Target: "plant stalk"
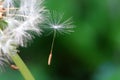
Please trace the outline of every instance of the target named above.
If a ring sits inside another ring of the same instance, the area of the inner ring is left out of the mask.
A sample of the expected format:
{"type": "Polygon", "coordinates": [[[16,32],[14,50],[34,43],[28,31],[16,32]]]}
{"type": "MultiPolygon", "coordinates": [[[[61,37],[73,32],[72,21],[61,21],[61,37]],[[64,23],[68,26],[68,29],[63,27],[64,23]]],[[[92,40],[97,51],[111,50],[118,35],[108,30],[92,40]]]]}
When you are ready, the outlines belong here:
{"type": "Polygon", "coordinates": [[[35,79],[25,64],[18,54],[14,54],[12,55],[10,54],[11,57],[14,62],[19,69],[20,73],[21,73],[25,80],[35,80],[35,79]]]}

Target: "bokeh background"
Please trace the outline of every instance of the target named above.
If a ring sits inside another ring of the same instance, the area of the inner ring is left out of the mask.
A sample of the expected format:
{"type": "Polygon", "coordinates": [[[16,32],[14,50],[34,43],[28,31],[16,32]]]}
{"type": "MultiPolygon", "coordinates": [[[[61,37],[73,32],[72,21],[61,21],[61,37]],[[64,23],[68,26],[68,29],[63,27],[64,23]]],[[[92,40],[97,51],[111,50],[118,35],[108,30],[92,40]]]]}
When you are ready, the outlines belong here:
{"type": "MultiPolygon", "coordinates": [[[[36,79],[37,80],[120,80],[120,0],[45,0],[45,4],[44,5],[50,10],[54,10],[58,12],[64,12],[65,14],[65,18],[70,17],[72,16],[74,24],[77,27],[73,29],[76,32],[69,34],[71,35],[58,35],[56,38],[53,53],[52,63],[50,67],[47,64],[47,60],[49,55],[52,38],[53,35],[46,36],[47,34],[45,30],[41,36],[42,37],[36,37],[27,48],[20,48],[20,52],[19,54],[33,74],[36,79]]],[[[6,66],[4,71],[0,73],[0,80],[24,80],[18,70],[13,70],[8,66],[6,66]]]]}

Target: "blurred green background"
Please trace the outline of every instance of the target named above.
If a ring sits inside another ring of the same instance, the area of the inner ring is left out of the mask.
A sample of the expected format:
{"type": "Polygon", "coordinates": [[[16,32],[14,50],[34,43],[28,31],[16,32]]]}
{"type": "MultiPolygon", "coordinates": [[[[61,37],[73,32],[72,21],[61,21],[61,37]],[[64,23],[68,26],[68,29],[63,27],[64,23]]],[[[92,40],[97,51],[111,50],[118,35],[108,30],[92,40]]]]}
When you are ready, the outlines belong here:
{"type": "MultiPolygon", "coordinates": [[[[120,0],[45,0],[45,6],[50,10],[54,10],[58,12],[63,12],[65,13],[65,17],[70,17],[72,16],[74,23],[74,25],[77,27],[73,30],[76,32],[69,34],[71,35],[60,35],[56,37],[53,53],[52,63],[51,66],[47,66],[47,61],[49,54],[51,44],[52,40],[52,34],[48,36],[45,36],[46,34],[44,30],[42,37],[36,37],[30,45],[26,48],[20,48],[20,54],[19,54],[25,62],[33,74],[36,79],[37,80],[120,80],[120,0]]],[[[24,80],[18,70],[13,70],[9,67],[5,67],[5,70],[1,73],[0,74],[0,80],[24,80]]]]}

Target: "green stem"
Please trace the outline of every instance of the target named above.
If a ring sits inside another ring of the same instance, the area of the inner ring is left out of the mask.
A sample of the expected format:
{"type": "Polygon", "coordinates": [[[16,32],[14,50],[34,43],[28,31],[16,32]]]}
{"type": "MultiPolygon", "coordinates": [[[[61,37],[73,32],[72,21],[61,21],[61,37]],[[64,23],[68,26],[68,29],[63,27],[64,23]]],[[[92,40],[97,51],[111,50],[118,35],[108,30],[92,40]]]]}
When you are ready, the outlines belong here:
{"type": "Polygon", "coordinates": [[[31,73],[27,67],[18,54],[11,55],[10,53],[10,55],[12,59],[16,65],[18,68],[19,66],[19,70],[23,76],[25,80],[35,80],[31,73]]]}

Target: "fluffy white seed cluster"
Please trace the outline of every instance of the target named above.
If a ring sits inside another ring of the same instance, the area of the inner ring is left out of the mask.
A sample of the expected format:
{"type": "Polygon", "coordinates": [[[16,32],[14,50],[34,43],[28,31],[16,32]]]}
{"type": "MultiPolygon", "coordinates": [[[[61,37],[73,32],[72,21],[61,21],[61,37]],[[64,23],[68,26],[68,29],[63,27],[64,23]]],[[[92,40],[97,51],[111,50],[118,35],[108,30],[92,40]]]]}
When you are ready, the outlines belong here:
{"type": "Polygon", "coordinates": [[[28,41],[33,39],[35,34],[40,35],[41,31],[41,30],[38,26],[38,24],[42,23],[44,19],[43,13],[44,15],[45,9],[43,5],[42,6],[43,1],[41,0],[5,0],[1,2],[3,4],[1,5],[0,6],[1,8],[2,6],[5,10],[4,14],[6,15],[0,20],[4,20],[7,23],[2,30],[1,28],[0,31],[0,59],[3,60],[2,57],[6,57],[5,56],[9,57],[9,54],[12,54],[17,53],[18,50],[17,49],[19,46],[26,47],[28,41]]]}

